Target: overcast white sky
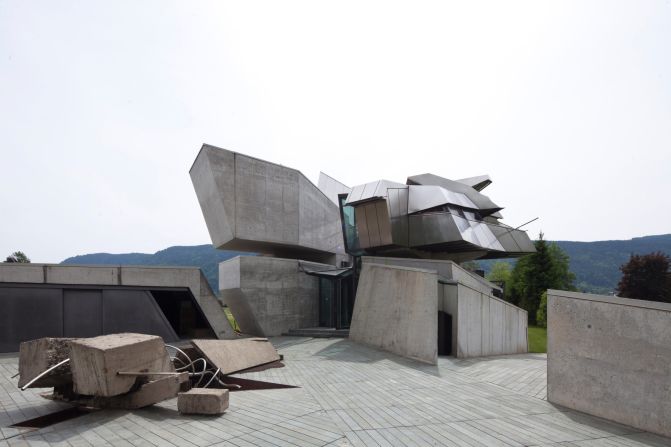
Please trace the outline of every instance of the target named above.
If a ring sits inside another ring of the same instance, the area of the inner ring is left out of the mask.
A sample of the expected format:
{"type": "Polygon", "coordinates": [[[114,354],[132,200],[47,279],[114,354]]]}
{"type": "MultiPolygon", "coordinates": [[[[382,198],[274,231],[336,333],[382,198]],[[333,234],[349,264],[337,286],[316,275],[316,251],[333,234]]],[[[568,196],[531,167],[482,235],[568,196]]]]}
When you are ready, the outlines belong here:
{"type": "Polygon", "coordinates": [[[171,245],[209,244],[210,240],[187,172],[203,142],[297,168],[316,182],[320,169],[350,186],[382,178],[404,182],[408,175],[430,172],[453,179],[488,173],[495,182],[484,192],[502,206],[506,224],[516,226],[537,216],[541,219],[527,227],[534,238],[542,228],[548,239],[592,241],[671,233],[671,1],[652,1],[404,2],[330,1],[280,2],[56,1],[0,0],[0,258],[23,249],[36,262],[58,262],[70,256],[94,252],[153,252],[171,245]]]}

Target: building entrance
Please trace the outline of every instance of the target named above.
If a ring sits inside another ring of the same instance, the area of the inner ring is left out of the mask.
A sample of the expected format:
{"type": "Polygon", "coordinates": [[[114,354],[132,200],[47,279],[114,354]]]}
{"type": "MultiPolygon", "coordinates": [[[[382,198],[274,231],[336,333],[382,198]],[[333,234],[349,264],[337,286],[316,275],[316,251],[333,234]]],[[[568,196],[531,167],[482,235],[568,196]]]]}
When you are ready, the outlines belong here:
{"type": "Polygon", "coordinates": [[[339,329],[348,329],[350,326],[354,305],[354,301],[355,295],[353,283],[353,269],[349,268],[343,268],[330,270],[306,272],[307,274],[318,277],[319,281],[319,326],[323,327],[339,329]]]}

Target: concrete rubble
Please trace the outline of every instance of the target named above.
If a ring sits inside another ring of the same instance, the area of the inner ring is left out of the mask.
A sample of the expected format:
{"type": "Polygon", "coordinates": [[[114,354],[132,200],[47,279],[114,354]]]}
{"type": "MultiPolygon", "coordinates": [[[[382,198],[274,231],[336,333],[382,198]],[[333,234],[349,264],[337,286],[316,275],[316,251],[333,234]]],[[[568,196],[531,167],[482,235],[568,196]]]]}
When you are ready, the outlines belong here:
{"type": "Polygon", "coordinates": [[[183,414],[195,414],[214,415],[223,414],[229,405],[229,391],[225,389],[203,389],[195,388],[187,392],[182,392],[178,394],[178,411],[183,414]]]}
{"type": "Polygon", "coordinates": [[[184,343],[179,347],[166,345],[159,336],[130,333],[121,333],[88,338],[42,338],[21,343],[19,357],[19,389],[53,387],[53,393],[44,397],[86,407],[124,409],[138,409],[178,396],[178,408],[181,413],[216,415],[221,414],[229,407],[228,389],[240,389],[242,385],[226,383],[227,375],[260,367],[281,366],[281,357],[269,341],[263,338],[243,338],[235,340],[192,340],[190,347],[184,343]]]}
{"type": "MultiPolygon", "coordinates": [[[[73,339],[67,338],[42,338],[29,341],[20,344],[19,367],[20,378],[18,386],[23,387],[31,380],[47,369],[69,358],[69,349],[68,342],[73,339]]],[[[65,364],[57,368],[50,374],[41,378],[33,383],[32,386],[41,388],[46,387],[51,387],[68,384],[72,381],[69,365],[65,364]]]]}
{"type": "MultiPolygon", "coordinates": [[[[157,336],[124,333],[83,339],[75,339],[70,342],[70,362],[73,378],[74,392],[78,394],[108,397],[120,395],[129,392],[137,380],[137,376],[129,375],[120,375],[121,372],[176,372],[162,339],[157,336]]],[[[145,375],[151,380],[151,375],[145,375]]]]}

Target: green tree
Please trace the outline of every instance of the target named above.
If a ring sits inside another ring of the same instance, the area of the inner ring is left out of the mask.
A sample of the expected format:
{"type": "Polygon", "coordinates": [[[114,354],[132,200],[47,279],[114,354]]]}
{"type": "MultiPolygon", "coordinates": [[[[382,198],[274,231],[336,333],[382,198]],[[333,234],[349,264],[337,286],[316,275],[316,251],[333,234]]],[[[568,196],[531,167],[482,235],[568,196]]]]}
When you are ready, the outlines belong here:
{"type": "Polygon", "coordinates": [[[541,233],[538,240],[534,242],[536,252],[519,259],[511,274],[508,299],[512,303],[527,310],[530,324],[537,324],[537,314],[540,304],[542,294],[548,289],[575,290],[575,275],[569,270],[569,257],[554,243],[548,244],[541,233]]]}
{"type": "Polygon", "coordinates": [[[10,263],[29,263],[32,261],[21,251],[16,251],[6,258],[5,262],[10,263]]]}
{"type": "Polygon", "coordinates": [[[669,256],[661,252],[655,252],[645,255],[636,255],[632,254],[628,262],[620,267],[622,273],[622,277],[618,285],[618,295],[629,298],[666,302],[671,302],[671,273],[669,269],[671,262],[669,256]]]}
{"type": "Polygon", "coordinates": [[[502,286],[504,293],[504,298],[505,300],[508,294],[506,290],[509,286],[511,277],[512,269],[510,263],[498,261],[493,264],[489,273],[487,274],[486,279],[497,284],[502,286]]]}

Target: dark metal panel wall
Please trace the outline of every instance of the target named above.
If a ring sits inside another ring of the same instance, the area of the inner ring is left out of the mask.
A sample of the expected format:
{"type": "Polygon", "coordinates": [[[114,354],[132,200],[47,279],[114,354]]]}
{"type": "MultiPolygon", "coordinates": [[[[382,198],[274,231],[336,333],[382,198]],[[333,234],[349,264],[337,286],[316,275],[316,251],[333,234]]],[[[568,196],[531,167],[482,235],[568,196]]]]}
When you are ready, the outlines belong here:
{"type": "Polygon", "coordinates": [[[33,288],[11,287],[0,287],[0,352],[13,352],[18,351],[19,342],[42,337],[63,337],[63,321],[62,290],[58,288],[33,288]]]}
{"type": "Polygon", "coordinates": [[[179,339],[149,292],[140,290],[119,290],[109,289],[103,291],[102,322],[102,333],[137,332],[160,336],[166,341],[175,341],[179,339]]]}
{"type": "Polygon", "coordinates": [[[112,289],[66,288],[57,286],[13,287],[0,284],[0,352],[18,352],[20,342],[43,337],[86,337],[119,332],[137,332],[161,336],[167,342],[179,340],[175,332],[151,294],[146,290],[112,289]]]}
{"type": "Polygon", "coordinates": [[[72,289],[65,289],[63,292],[63,332],[65,337],[90,337],[102,334],[102,290],[72,289]]]}

